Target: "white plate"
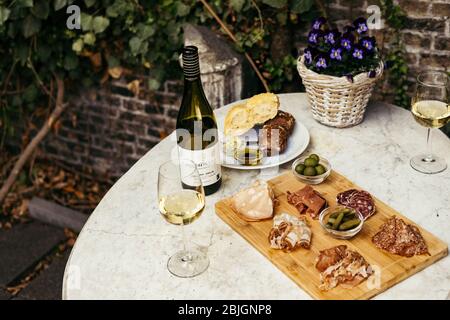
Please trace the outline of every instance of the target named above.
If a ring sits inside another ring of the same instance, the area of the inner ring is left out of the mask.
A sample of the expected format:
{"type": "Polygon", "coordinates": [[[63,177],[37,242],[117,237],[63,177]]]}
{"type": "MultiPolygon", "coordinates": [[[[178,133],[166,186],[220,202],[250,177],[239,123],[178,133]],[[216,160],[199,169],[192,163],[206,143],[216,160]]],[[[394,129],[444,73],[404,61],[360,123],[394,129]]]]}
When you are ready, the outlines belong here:
{"type": "Polygon", "coordinates": [[[222,158],[222,166],[235,169],[248,170],[262,169],[277,166],[290,161],[299,156],[302,152],[306,150],[310,140],[310,136],[306,127],[301,123],[300,115],[295,111],[299,110],[292,106],[283,105],[282,99],[280,101],[280,110],[281,110],[291,113],[295,118],[296,122],[293,133],[288,139],[288,144],[286,149],[282,154],[275,156],[262,158],[263,160],[261,164],[253,166],[246,166],[241,164],[235,159],[224,152],[223,145],[224,119],[229,109],[236,104],[242,103],[246,100],[242,100],[227,105],[214,111],[219,129],[219,137],[221,146],[222,158]]]}

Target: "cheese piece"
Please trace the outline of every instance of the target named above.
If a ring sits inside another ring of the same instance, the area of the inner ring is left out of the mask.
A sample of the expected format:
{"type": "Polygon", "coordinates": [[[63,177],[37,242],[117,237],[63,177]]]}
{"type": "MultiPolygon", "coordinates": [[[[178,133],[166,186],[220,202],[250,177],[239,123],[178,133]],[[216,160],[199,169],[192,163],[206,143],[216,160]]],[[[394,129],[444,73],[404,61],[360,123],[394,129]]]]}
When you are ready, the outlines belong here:
{"type": "Polygon", "coordinates": [[[249,110],[250,116],[251,121],[255,124],[262,124],[267,121],[273,118],[277,115],[279,107],[279,101],[278,96],[272,93],[263,93],[254,96],[247,100],[246,105],[249,110]]]}
{"type": "Polygon", "coordinates": [[[274,195],[272,189],[266,182],[256,181],[253,185],[240,191],[231,198],[231,204],[234,210],[240,214],[246,221],[257,221],[271,218],[273,216],[274,200],[274,195]]]}

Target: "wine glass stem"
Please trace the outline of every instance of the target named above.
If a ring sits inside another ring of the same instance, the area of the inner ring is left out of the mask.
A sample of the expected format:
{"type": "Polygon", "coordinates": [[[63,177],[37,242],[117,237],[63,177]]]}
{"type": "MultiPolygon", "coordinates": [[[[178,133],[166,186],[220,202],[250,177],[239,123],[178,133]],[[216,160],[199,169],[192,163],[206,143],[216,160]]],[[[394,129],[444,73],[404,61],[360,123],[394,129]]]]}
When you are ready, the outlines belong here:
{"type": "Polygon", "coordinates": [[[183,262],[191,262],[193,258],[188,249],[189,245],[188,238],[185,225],[183,222],[181,226],[182,231],[183,243],[183,252],[186,254],[181,258],[183,262]]]}
{"type": "Polygon", "coordinates": [[[424,159],[424,161],[429,162],[435,161],[434,160],[432,152],[432,128],[428,128],[427,131],[427,149],[426,156],[424,159]]]}

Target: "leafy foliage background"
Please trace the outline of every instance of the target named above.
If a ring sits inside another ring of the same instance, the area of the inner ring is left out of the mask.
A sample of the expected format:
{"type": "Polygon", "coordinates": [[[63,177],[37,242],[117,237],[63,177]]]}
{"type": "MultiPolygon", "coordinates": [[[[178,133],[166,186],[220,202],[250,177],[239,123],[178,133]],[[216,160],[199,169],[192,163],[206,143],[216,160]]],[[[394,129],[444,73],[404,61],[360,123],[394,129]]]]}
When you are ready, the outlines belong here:
{"type": "MultiPolygon", "coordinates": [[[[51,91],[53,74],[57,74],[69,83],[68,89],[74,91],[90,86],[107,82],[111,78],[118,78],[122,76],[133,76],[135,69],[150,75],[147,85],[152,89],[157,89],[166,78],[179,77],[180,73],[177,64],[178,51],[182,45],[182,25],[187,22],[218,27],[198,0],[151,0],[147,1],[129,0],[14,0],[10,1],[0,0],[0,84],[0,124],[3,142],[7,133],[13,133],[15,121],[25,115],[31,115],[46,104],[46,92],[51,91]],[[65,10],[74,3],[81,8],[81,30],[70,30],[65,26],[69,15],[65,10]]],[[[208,2],[225,22],[232,27],[238,41],[237,49],[249,52],[263,72],[273,90],[280,90],[285,82],[291,80],[293,76],[296,52],[274,62],[269,56],[270,36],[281,28],[298,28],[316,15],[312,0],[213,0],[208,2]]]]}

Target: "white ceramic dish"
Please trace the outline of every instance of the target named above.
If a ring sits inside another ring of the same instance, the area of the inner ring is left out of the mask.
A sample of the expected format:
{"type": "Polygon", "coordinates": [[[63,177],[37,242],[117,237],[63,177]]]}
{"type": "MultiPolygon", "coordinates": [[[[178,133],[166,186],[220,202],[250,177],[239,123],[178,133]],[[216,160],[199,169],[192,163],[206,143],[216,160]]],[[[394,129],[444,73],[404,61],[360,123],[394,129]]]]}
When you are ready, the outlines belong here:
{"type": "Polygon", "coordinates": [[[310,140],[310,136],[308,130],[301,122],[301,117],[298,113],[298,109],[293,106],[289,106],[283,105],[282,100],[279,109],[290,113],[294,116],[296,123],[292,134],[289,138],[286,150],[280,155],[269,157],[263,157],[260,165],[248,166],[241,164],[232,156],[225,153],[222,147],[224,142],[224,120],[228,111],[233,105],[242,103],[246,100],[241,100],[225,106],[214,111],[219,129],[219,136],[221,147],[221,159],[222,166],[235,169],[248,170],[261,169],[273,167],[283,164],[292,160],[299,156],[308,146],[310,140]]]}

